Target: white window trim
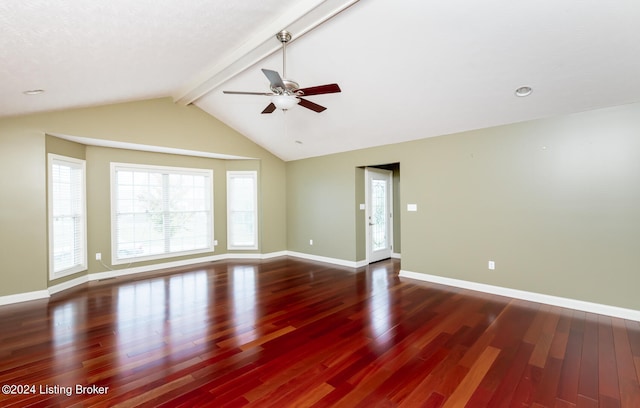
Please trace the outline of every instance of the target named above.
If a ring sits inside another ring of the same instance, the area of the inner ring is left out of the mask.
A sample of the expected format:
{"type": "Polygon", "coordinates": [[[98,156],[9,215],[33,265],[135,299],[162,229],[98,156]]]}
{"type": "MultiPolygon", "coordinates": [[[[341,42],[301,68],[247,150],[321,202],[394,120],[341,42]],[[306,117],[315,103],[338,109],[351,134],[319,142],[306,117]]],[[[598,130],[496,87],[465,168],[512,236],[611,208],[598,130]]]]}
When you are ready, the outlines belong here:
{"type": "Polygon", "coordinates": [[[80,272],[87,270],[87,228],[86,183],[86,161],[79,159],[51,153],[48,153],[47,174],[47,183],[48,187],[47,200],[48,221],[49,275],[49,280],[54,280],[80,272]],[[53,214],[53,165],[57,162],[65,162],[74,166],[78,166],[82,169],[81,196],[82,201],[81,205],[83,222],[82,223],[81,255],[82,259],[80,264],[70,268],[55,272],[54,269],[54,234],[53,227],[54,223],[53,214]]]}
{"type": "Polygon", "coordinates": [[[227,250],[259,250],[258,215],[258,182],[257,171],[227,171],[227,250]],[[253,196],[254,200],[254,218],[255,222],[254,229],[254,245],[233,245],[231,238],[231,226],[230,224],[232,219],[231,214],[232,212],[230,204],[230,180],[236,176],[246,176],[250,175],[254,180],[254,192],[253,196]]]}
{"type": "Polygon", "coordinates": [[[190,168],[139,164],[112,162],[110,164],[110,187],[111,213],[111,265],[117,265],[128,264],[147,261],[165,259],[183,256],[214,252],[215,247],[214,208],[214,186],[213,169],[190,168]],[[117,258],[117,225],[116,210],[117,204],[116,187],[116,179],[115,175],[117,170],[129,170],[166,171],[176,174],[182,173],[191,175],[196,174],[203,174],[208,176],[210,181],[210,207],[211,213],[210,240],[209,247],[202,249],[168,253],[130,258],[117,258]]]}

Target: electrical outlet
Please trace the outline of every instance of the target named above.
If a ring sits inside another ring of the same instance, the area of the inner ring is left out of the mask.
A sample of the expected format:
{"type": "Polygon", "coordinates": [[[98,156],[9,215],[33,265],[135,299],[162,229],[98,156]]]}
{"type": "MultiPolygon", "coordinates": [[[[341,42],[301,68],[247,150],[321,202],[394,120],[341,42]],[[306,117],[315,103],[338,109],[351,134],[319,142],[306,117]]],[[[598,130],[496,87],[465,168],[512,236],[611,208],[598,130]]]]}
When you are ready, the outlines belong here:
{"type": "Polygon", "coordinates": [[[310,239],[309,241],[309,245],[312,246],[313,246],[313,239],[310,239]]]}
{"type": "Polygon", "coordinates": [[[495,262],[490,260],[489,262],[488,260],[488,269],[491,270],[495,270],[495,262]]]}
{"type": "Polygon", "coordinates": [[[218,240],[214,240],[213,242],[215,247],[216,246],[218,245],[218,240]]]}
{"type": "Polygon", "coordinates": [[[101,259],[101,253],[96,253],[95,258],[96,260],[100,261],[101,259]]]}

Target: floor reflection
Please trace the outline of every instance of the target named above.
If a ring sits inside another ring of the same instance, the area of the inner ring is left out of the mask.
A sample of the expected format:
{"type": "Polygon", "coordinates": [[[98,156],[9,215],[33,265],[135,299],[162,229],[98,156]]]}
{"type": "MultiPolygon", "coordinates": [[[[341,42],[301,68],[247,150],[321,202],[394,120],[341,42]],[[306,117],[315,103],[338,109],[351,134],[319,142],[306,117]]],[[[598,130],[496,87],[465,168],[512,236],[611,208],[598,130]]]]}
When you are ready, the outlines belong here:
{"type": "Polygon", "coordinates": [[[206,271],[196,271],[154,280],[133,283],[119,288],[117,296],[117,314],[118,318],[116,332],[119,349],[121,361],[139,355],[167,346],[171,348],[182,343],[186,335],[192,338],[200,338],[206,335],[207,327],[207,309],[209,304],[208,277],[206,271]]]}
{"type": "Polygon", "coordinates": [[[71,367],[76,367],[79,363],[80,357],[80,350],[84,345],[84,341],[86,337],[87,316],[86,303],[86,299],[79,299],[50,305],[51,326],[53,358],[52,370],[55,372],[64,372],[71,367]]]}
{"type": "Polygon", "coordinates": [[[76,302],[66,302],[54,306],[52,313],[53,323],[52,321],[53,343],[56,349],[61,349],[65,346],[75,341],[75,337],[77,321],[76,302]]]}
{"type": "Polygon", "coordinates": [[[243,265],[244,266],[232,266],[229,270],[229,296],[233,301],[233,313],[234,325],[238,341],[236,346],[255,339],[256,337],[255,329],[256,317],[256,287],[257,271],[256,267],[243,265]]]}
{"type": "Polygon", "coordinates": [[[374,267],[368,273],[369,290],[370,294],[368,301],[369,317],[371,324],[372,334],[376,342],[384,343],[388,340],[391,323],[390,319],[392,315],[390,308],[389,279],[387,268],[382,266],[374,267]]]}
{"type": "Polygon", "coordinates": [[[134,283],[119,288],[117,298],[117,327],[116,331],[120,362],[124,364],[129,357],[140,354],[158,347],[162,341],[159,335],[163,334],[163,328],[166,312],[166,288],[164,278],[134,283]]]}
{"type": "Polygon", "coordinates": [[[170,335],[175,337],[181,334],[198,337],[205,336],[207,329],[207,314],[206,310],[212,301],[213,293],[209,294],[208,285],[208,277],[206,271],[198,271],[187,274],[173,276],[168,279],[168,304],[169,308],[168,315],[168,320],[171,325],[170,335]]]}

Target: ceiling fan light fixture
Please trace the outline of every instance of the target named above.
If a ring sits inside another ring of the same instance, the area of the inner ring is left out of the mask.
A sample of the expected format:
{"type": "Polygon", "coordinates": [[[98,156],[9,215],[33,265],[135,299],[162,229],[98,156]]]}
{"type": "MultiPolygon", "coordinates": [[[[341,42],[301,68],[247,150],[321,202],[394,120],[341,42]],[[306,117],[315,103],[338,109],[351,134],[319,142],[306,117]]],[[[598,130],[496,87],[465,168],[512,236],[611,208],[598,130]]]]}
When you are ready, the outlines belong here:
{"type": "Polygon", "coordinates": [[[279,109],[288,110],[296,106],[299,102],[298,98],[293,95],[275,95],[271,98],[271,102],[279,109]]]}

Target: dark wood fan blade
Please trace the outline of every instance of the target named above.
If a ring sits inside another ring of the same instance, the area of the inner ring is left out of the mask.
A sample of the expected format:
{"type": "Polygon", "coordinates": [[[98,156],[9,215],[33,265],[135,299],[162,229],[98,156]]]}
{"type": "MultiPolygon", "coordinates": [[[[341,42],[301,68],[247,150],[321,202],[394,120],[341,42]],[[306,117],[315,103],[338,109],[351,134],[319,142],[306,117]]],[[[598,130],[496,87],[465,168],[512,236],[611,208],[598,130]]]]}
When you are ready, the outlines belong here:
{"type": "Polygon", "coordinates": [[[272,103],[271,103],[260,113],[265,114],[269,114],[275,111],[276,110],[276,106],[272,103]]]}
{"type": "Polygon", "coordinates": [[[249,95],[259,95],[270,96],[274,95],[273,93],[255,92],[234,91],[223,91],[224,94],[230,94],[249,95]]]}
{"type": "Polygon", "coordinates": [[[276,88],[278,87],[284,90],[286,88],[281,77],[278,72],[272,70],[262,69],[262,71],[268,79],[269,80],[272,87],[276,88]]]}
{"type": "Polygon", "coordinates": [[[302,98],[298,98],[300,99],[299,105],[319,113],[327,109],[327,108],[302,98]]]}
{"type": "Polygon", "coordinates": [[[332,84],[329,84],[318,86],[299,89],[297,92],[302,92],[301,96],[307,96],[323,94],[336,93],[341,92],[340,87],[336,83],[332,84]]]}

